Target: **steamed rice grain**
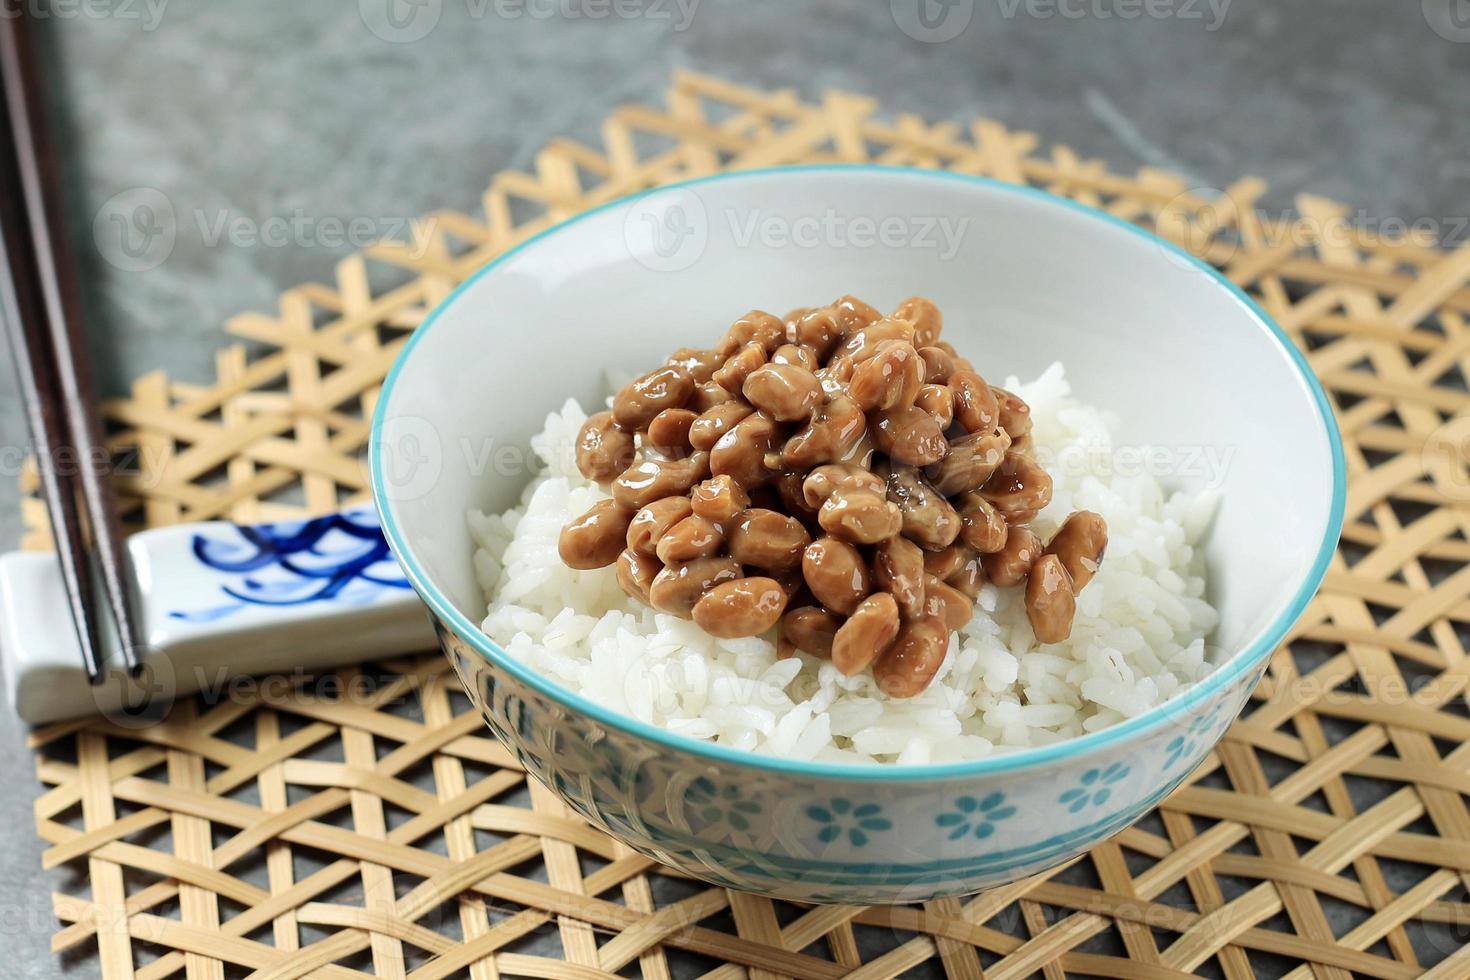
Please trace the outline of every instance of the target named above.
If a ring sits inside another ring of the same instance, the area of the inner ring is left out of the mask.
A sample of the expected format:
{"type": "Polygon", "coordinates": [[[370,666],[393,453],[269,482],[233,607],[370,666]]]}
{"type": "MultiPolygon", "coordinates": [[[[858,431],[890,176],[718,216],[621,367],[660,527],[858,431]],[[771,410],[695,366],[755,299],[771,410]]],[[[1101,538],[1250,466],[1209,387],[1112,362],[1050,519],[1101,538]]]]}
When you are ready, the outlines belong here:
{"type": "Polygon", "coordinates": [[[1219,619],[1205,595],[1204,559],[1198,546],[1215,507],[1212,494],[1166,493],[1152,474],[1115,465],[1109,416],[1074,399],[1059,364],[1031,383],[1005,382],[1031,405],[1036,453],[1054,478],[1054,499],[1033,524],[1044,541],[1074,509],[1096,510],[1109,523],[1109,549],[1098,573],[1079,597],[1071,636],[1060,644],[1038,645],[1026,616],[1020,589],[981,588],[972,622],[951,637],[947,658],[929,688],[915,699],[892,700],[876,688],[870,673],[847,678],[830,663],[804,655],[777,661],[773,636],[718,640],[688,621],[650,609],[621,592],[612,567],[580,572],[562,565],[557,542],[562,526],[607,495],[577,471],[570,449],[587,415],[573,400],[548,417],[545,428],[530,444],[547,469],[525,490],[521,505],[501,514],[469,513],[476,574],[490,601],[482,629],[511,654],[546,677],[608,708],[685,736],[789,758],[847,762],[939,763],[974,759],[1087,734],[1146,711],[1197,681],[1211,669],[1203,643],[1219,619]]]}

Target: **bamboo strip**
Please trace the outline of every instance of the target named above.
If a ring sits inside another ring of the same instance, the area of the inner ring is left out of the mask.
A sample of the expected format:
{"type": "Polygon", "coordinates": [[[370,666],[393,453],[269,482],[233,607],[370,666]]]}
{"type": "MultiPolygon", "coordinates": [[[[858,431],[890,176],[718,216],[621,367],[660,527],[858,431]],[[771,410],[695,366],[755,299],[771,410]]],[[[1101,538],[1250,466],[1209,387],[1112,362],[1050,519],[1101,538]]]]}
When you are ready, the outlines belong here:
{"type": "MultiPolygon", "coordinates": [[[[1289,978],[1470,976],[1465,948],[1436,948],[1425,929],[1463,925],[1470,872],[1470,725],[1464,715],[1470,672],[1462,635],[1470,620],[1470,460],[1444,460],[1446,423],[1470,415],[1470,247],[1444,252],[1417,238],[1383,239],[1345,223],[1352,209],[1308,194],[1296,199],[1297,218],[1264,212],[1265,183],[1246,177],[1217,194],[1152,168],[1124,174],[991,120],[932,122],[910,113],[888,118],[873,100],[835,91],[816,101],[680,72],[664,106],[624,106],[604,120],[596,146],[558,138],[533,156],[530,171],[495,174],[482,197],[483,216],[436,211],[410,241],[380,243],[338,262],[330,281],[288,289],[273,312],[238,315],[225,328],[243,341],[220,350],[213,384],[181,384],[155,371],[105,407],[114,448],[138,447],[140,470],[119,480],[128,519],[139,526],[208,518],[287,519],[365,496],[360,457],[383,375],[410,333],[459,281],[500,253],[565,216],[659,183],[726,169],[825,160],[935,166],[1049,189],[1155,229],[1223,269],[1275,317],[1322,378],[1344,437],[1350,481],[1343,552],[1269,669],[1246,716],[1157,813],[1162,829],[1133,826],[1080,860],[1091,887],[1051,872],[965,900],[940,900],[919,908],[798,907],[700,886],[601,835],[534,783],[461,698],[442,657],[403,657],[380,666],[389,680],[355,704],[293,695],[180,705],[165,724],[135,731],[90,719],[33,732],[41,794],[34,809],[46,867],[77,867],[91,894],[55,894],[56,951],[95,947],[105,980],[237,975],[499,979],[504,974],[574,980],[622,975],[669,980],[692,954],[709,980],[890,977],[913,971],[956,979],[1085,975],[1147,980],[1205,973],[1250,978],[1254,953],[1289,961],[1289,978]],[[1337,938],[1328,927],[1329,902],[1361,910],[1362,921],[1337,938]],[[689,897],[662,899],[664,883],[689,897]]],[[[21,502],[30,547],[48,542],[43,510],[29,497],[21,502]]],[[[35,469],[24,468],[20,486],[34,494],[35,469]]]]}

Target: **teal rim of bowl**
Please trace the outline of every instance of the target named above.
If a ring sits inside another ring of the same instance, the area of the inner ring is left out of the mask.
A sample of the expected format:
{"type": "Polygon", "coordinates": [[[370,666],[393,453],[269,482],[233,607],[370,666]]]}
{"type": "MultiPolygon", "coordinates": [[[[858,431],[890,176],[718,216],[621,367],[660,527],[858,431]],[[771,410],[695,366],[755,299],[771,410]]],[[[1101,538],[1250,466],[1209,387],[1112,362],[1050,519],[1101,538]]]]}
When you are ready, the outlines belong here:
{"type": "Polygon", "coordinates": [[[496,257],[454,289],[415,330],[388,372],[380,392],[369,435],[369,469],[374,500],[390,545],[409,579],[434,614],[491,663],[547,697],[608,726],[667,748],[723,763],[786,774],[829,779],[890,781],[976,777],[1089,754],[1160,726],[1166,719],[1218,693],[1276,648],[1315,594],[1338,544],[1345,511],[1346,476],[1343,446],[1326,394],[1303,354],[1269,315],[1239,287],[1214,268],[1168,240],[1114,215],[1033,187],[1010,184],[990,178],[938,170],[875,164],[807,164],[726,172],[655,187],[606,202],[540,232],[496,257]],[[1324,536],[1316,559],[1292,601],[1249,648],[1232,656],[1202,680],[1143,713],[1101,730],[1042,747],[1020,749],[977,760],[930,764],[832,763],[789,759],[723,746],[671,732],[594,702],[542,676],[507,653],[435,588],[414,560],[383,493],[381,433],[395,383],[414,346],[427,334],[443,311],[474,283],[526,248],[595,215],[651,194],[731,180],[747,180],[804,173],[873,173],[918,180],[945,180],[969,183],[1074,211],[1127,231],[1171,253],[1225,289],[1269,331],[1294,364],[1315,400],[1331,449],[1333,498],[1324,536]]]}

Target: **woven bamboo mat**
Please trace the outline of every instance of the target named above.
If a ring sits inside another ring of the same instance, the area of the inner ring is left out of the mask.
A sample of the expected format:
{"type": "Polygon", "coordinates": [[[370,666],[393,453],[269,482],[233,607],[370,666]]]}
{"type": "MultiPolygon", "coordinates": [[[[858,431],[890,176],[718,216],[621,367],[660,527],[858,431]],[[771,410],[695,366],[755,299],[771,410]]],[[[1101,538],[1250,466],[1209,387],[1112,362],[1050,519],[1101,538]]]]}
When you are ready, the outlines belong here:
{"type": "MultiPolygon", "coordinates": [[[[884,978],[907,972],[961,978],[1250,976],[1470,978],[1470,757],[1465,626],[1470,620],[1470,478],[1467,474],[1470,250],[1368,234],[1345,224],[1346,207],[1302,196],[1297,221],[1267,220],[1255,206],[1264,185],[1245,178],[1219,194],[1151,169],[1128,175],[989,121],[931,123],[908,115],[885,121],[871,99],[831,92],[818,104],[687,74],[676,78],[664,107],[626,106],[605,120],[600,148],[558,139],[536,156],[534,171],[494,174],[479,217],[438,213],[418,241],[380,244],[340,263],[334,284],[306,284],[283,294],[276,312],[239,315],[225,329],[263,353],[224,347],[215,383],[199,386],[149,374],[106,410],[119,450],[142,450],[121,485],[130,520],[148,525],[225,516],[248,521],[319,511],[367,494],[358,456],[381,378],[408,333],[457,282],[508,246],[591,205],[661,182],[718,170],[807,161],[876,161],[946,168],[1044,187],[1158,229],[1228,270],[1300,344],[1330,391],[1346,441],[1351,482],[1345,539],[1324,586],[1280,651],[1248,712],[1196,774],[1152,815],[1068,868],[974,898],[906,908],[800,907],[711,888],[673,875],[585,826],[525,776],[474,715],[439,655],[427,654],[297,685],[245,686],[177,705],[164,723],[139,729],[86,720],[34,732],[38,777],[47,786],[34,811],[48,866],[60,867],[55,950],[99,957],[104,977],[529,977],[884,978]]],[[[40,506],[26,502],[30,545],[46,545],[40,506]]]]}

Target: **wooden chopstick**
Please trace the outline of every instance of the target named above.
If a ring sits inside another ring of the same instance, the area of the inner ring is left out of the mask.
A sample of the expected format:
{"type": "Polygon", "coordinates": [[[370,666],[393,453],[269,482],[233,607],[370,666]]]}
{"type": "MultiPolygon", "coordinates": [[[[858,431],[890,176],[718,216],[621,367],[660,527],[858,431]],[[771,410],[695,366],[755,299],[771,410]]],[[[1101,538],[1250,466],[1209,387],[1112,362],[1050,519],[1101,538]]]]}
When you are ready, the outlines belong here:
{"type": "Polygon", "coordinates": [[[136,671],[144,645],[133,610],[132,570],[125,553],[110,476],[111,459],[103,440],[79,317],[76,274],[64,242],[56,159],[44,112],[44,92],[28,15],[0,19],[0,84],[4,97],[6,124],[4,157],[6,210],[5,240],[14,306],[5,311],[15,345],[28,351],[22,367],[32,379],[21,387],[35,397],[38,408],[30,411],[35,439],[48,443],[52,479],[42,483],[54,524],[64,529],[57,542],[88,675],[95,681],[100,678],[101,649],[89,569],[91,543],[116,628],[123,662],[128,671],[136,671]],[[78,533],[77,488],[86,507],[88,538],[78,533]],[[58,460],[54,455],[60,448],[75,458],[58,460]]]}

